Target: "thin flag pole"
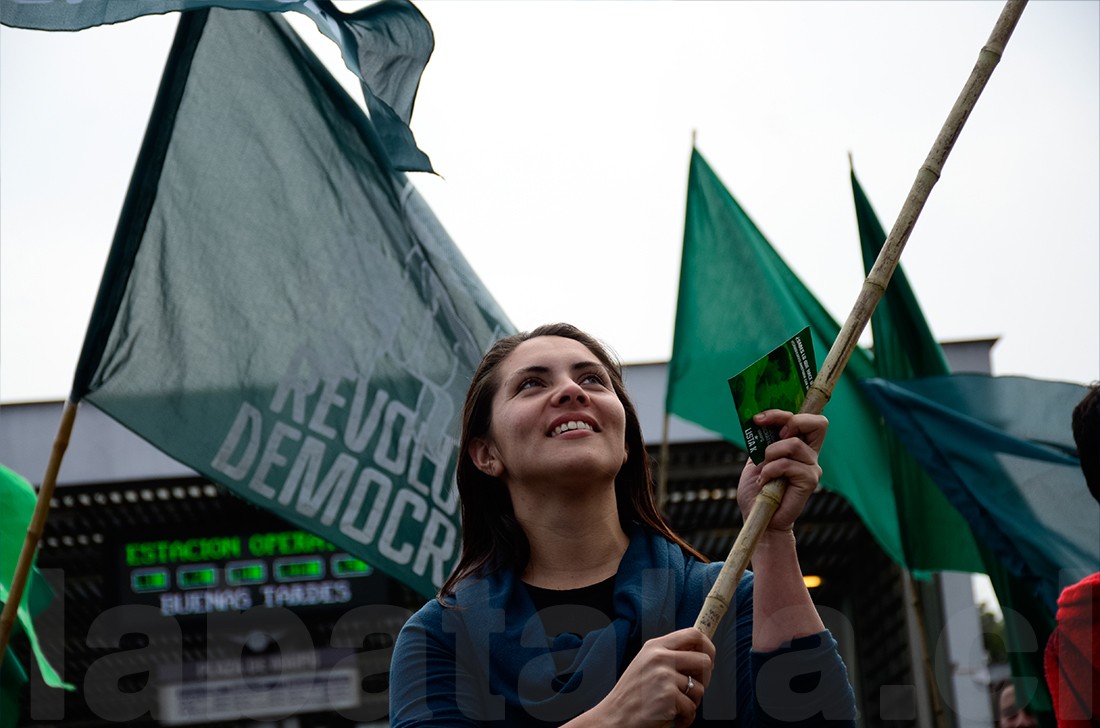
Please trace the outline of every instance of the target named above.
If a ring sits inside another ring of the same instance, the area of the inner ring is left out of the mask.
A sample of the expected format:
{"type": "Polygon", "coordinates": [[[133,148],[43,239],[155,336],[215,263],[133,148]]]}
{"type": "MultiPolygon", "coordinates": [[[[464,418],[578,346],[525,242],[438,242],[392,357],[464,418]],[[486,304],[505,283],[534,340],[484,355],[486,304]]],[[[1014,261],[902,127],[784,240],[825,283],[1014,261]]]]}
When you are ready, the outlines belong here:
{"type": "Polygon", "coordinates": [[[928,689],[932,707],[933,719],[936,726],[945,727],[947,723],[942,701],[928,644],[928,636],[923,606],[924,602],[920,592],[920,588],[907,570],[904,574],[906,591],[908,592],[920,643],[920,659],[928,689]]]}
{"type": "MultiPolygon", "coordinates": [[[[1028,0],[1008,0],[1001,13],[990,36],[917,175],[907,198],[875,263],[865,281],[854,306],[808,392],[800,413],[820,414],[826,404],[875,308],[882,297],[931,190],[941,175],[943,166],[968,117],[998,62],[1028,0]]],[[[786,480],[780,479],[769,482],[762,488],[696,621],[695,627],[712,638],[726,611],[754,550],[780,503],[787,487],[786,480]]]]}
{"type": "Polygon", "coordinates": [[[83,347],[76,367],[71,392],[65,403],[50,459],[13,579],[12,589],[0,619],[0,655],[7,644],[15,621],[16,611],[29,574],[35,550],[41,537],[62,459],[70,438],[78,403],[89,390],[89,382],[102,354],[110,327],[104,323],[114,320],[140,240],[136,232],[141,227],[124,221],[147,218],[154,198],[155,184],[167,147],[163,136],[153,132],[155,124],[173,124],[187,79],[195,47],[201,37],[210,10],[203,9],[181,14],[178,30],[172,44],[145,135],[108,256],[83,347]]]}
{"type": "MultiPolygon", "coordinates": [[[[670,460],[669,430],[670,426],[670,413],[667,408],[667,392],[670,385],[666,383],[666,399],[660,450],[660,464],[657,481],[657,499],[659,509],[663,512],[667,503],[668,495],[668,475],[670,460]]],[[[697,130],[693,127],[691,135],[691,141],[693,153],[696,148],[697,130]]]]}
{"type": "Polygon", "coordinates": [[[43,532],[61,463],[70,438],[77,410],[77,404],[67,399],[62,410],[61,418],[43,481],[38,493],[36,504],[17,563],[7,601],[0,616],[0,656],[5,652],[16,618],[18,609],[29,575],[35,553],[43,532]]]}

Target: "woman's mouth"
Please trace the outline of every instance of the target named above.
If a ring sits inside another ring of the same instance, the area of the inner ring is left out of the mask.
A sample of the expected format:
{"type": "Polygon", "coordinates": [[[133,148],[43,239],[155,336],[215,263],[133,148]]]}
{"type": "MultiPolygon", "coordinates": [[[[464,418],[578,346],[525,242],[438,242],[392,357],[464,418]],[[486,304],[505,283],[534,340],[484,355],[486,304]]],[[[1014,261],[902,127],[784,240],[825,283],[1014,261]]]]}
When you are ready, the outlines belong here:
{"type": "Polygon", "coordinates": [[[594,431],[593,426],[586,422],[577,420],[572,420],[562,423],[557,426],[551,431],[550,436],[555,437],[565,432],[575,430],[581,430],[594,431]]]}

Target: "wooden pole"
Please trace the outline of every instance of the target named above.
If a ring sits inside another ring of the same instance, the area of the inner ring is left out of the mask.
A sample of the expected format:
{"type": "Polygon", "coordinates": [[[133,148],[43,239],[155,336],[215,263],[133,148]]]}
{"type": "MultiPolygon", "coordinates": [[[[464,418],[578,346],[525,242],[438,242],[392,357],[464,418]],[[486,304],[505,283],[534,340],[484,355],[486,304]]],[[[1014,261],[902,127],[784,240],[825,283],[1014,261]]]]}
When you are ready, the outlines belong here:
{"type": "Polygon", "coordinates": [[[35,509],[32,516],[16,567],[7,601],[0,616],[0,656],[5,652],[17,615],[18,607],[29,576],[35,552],[43,532],[62,459],[69,442],[78,405],[70,401],[66,400],[43,482],[39,490],[35,509]]]}
{"type": "MultiPolygon", "coordinates": [[[[657,479],[657,501],[658,507],[663,513],[667,503],[668,493],[667,487],[670,453],[669,438],[670,414],[667,410],[667,397],[666,399],[666,410],[664,414],[661,445],[660,450],[660,466],[657,479]]],[[[693,128],[691,138],[693,154],[696,148],[697,129],[693,128]]],[[[670,385],[666,384],[666,392],[670,385]]]]}
{"type": "MultiPolygon", "coordinates": [[[[964,124],[997,64],[1028,0],[1008,0],[962,91],[951,110],[913,184],[900,213],[873,267],[864,283],[853,309],[837,337],[808,393],[800,412],[818,414],[823,410],[873,311],[882,297],[920,213],[964,124]]],[[[695,627],[712,638],[719,622],[724,615],[755,548],[781,501],[786,489],[786,481],[776,480],[766,484],[758,496],[696,621],[695,627]]]]}

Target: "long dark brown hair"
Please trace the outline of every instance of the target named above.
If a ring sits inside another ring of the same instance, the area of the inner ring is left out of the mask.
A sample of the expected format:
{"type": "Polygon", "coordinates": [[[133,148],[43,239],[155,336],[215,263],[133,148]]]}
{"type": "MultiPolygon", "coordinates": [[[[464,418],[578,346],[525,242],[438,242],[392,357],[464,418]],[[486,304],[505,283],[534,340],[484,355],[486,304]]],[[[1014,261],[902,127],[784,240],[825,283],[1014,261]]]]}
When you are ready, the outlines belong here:
{"type": "Polygon", "coordinates": [[[523,569],[530,556],[529,542],[515,515],[505,482],[481,471],[474,463],[469,453],[472,440],[489,434],[493,399],[501,384],[498,367],[521,343],[539,337],[554,336],[572,339],[584,345],[606,368],[614,391],[625,410],[625,432],[627,459],[614,480],[619,521],[626,531],[632,523],[641,524],[679,546],[687,554],[706,560],[671,529],[659,512],[655,498],[651,471],[636,410],[626,391],[619,363],[597,339],[569,324],[555,323],[500,339],[486,353],[474,374],[465,401],[456,478],[461,503],[462,551],[455,569],[440,590],[439,599],[452,594],[458,583],[468,576],[505,569],[523,569]]]}

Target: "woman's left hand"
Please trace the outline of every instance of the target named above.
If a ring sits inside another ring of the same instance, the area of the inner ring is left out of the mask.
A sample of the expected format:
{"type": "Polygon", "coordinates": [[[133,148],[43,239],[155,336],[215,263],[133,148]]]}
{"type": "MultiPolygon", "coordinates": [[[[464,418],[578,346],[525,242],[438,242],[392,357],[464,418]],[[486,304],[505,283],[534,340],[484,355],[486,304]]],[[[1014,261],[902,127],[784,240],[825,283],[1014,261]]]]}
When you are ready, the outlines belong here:
{"type": "Polygon", "coordinates": [[[758,466],[750,461],[746,463],[741,476],[738,491],[738,501],[743,516],[747,516],[755,498],[765,483],[781,477],[786,477],[788,486],[781,503],[770,523],[769,530],[790,531],[809,497],[818,485],[822,472],[817,460],[828,428],[828,420],[822,415],[798,414],[772,409],[754,415],[755,425],[779,428],[779,440],[766,448],[764,464],[758,466]]]}

